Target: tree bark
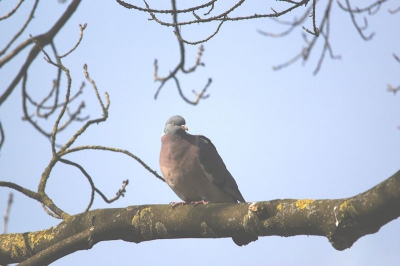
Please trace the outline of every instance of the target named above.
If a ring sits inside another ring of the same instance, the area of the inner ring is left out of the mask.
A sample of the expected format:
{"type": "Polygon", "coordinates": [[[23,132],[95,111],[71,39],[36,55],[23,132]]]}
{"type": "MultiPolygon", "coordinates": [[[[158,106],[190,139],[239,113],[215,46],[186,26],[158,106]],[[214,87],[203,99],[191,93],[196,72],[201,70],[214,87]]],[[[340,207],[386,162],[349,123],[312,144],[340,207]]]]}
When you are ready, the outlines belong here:
{"type": "Polygon", "coordinates": [[[169,205],[153,205],[131,206],[126,208],[100,209],[72,216],[54,227],[40,231],[0,235],[0,263],[11,263],[22,262],[21,265],[46,265],[67,255],[79,250],[89,249],[100,241],[121,240],[138,243],[145,241],[160,239],[195,238],[217,238],[254,235],[263,236],[275,235],[280,236],[313,235],[327,237],[334,248],[338,250],[349,248],[362,236],[375,233],[384,225],[400,216],[400,170],[391,177],[367,191],[350,198],[328,200],[296,199],[287,199],[237,204],[211,204],[195,206],[187,205],[173,207],[169,205]]]}

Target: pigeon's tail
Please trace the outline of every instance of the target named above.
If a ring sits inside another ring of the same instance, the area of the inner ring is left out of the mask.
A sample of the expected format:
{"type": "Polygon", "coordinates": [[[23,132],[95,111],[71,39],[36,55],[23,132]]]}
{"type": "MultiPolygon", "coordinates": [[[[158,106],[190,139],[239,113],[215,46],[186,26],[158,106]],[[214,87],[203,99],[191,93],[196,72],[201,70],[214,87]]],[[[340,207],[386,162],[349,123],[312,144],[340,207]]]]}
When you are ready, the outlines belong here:
{"type": "Polygon", "coordinates": [[[258,240],[258,237],[256,236],[249,236],[247,237],[233,237],[232,239],[236,245],[241,246],[243,246],[249,244],[251,242],[258,240]]]}

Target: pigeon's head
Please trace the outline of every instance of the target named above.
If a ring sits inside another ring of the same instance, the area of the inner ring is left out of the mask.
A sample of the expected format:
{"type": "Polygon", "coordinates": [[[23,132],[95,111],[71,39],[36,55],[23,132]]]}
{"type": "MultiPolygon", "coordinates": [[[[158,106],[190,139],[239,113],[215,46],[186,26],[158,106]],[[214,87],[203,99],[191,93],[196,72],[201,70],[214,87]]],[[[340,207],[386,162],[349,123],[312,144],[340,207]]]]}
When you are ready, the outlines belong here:
{"type": "Polygon", "coordinates": [[[185,125],[186,123],[184,118],[178,115],[174,116],[173,116],[167,120],[164,130],[164,134],[176,134],[180,135],[185,134],[188,129],[189,128],[185,125]]]}

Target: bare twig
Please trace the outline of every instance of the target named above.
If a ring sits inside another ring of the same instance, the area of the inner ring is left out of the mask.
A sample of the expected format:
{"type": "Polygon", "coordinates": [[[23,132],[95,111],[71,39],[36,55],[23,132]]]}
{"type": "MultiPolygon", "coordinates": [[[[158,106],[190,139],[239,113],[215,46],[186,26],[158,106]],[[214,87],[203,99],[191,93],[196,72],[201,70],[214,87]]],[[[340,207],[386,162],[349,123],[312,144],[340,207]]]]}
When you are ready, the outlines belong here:
{"type": "Polygon", "coordinates": [[[201,92],[197,94],[195,91],[191,91],[196,95],[196,97],[195,101],[191,101],[185,97],[180,86],[179,80],[174,76],[172,78],[175,82],[180,95],[186,102],[193,105],[197,105],[198,103],[201,99],[205,99],[209,97],[209,95],[204,95],[204,94],[211,83],[213,79],[209,79],[206,85],[201,92]]]}
{"type": "Polygon", "coordinates": [[[118,3],[122,6],[129,9],[135,9],[141,11],[155,13],[163,13],[167,14],[180,13],[188,13],[207,7],[211,7],[210,11],[208,13],[213,9],[214,3],[218,0],[213,0],[202,5],[196,6],[191,8],[179,10],[164,10],[154,9],[150,9],[146,1],[144,0],[144,2],[147,8],[143,8],[138,6],[127,3],[121,0],[117,0],[118,3]]]}
{"type": "MultiPolygon", "coordinates": [[[[205,88],[202,92],[196,95],[196,99],[193,101],[189,100],[186,96],[184,96],[183,92],[180,86],[179,80],[177,78],[178,71],[182,71],[184,74],[188,74],[194,72],[198,66],[204,66],[204,63],[200,62],[205,48],[201,45],[199,49],[195,64],[191,68],[187,69],[185,67],[185,46],[184,42],[185,42],[181,36],[179,26],[174,26],[175,32],[176,37],[177,35],[180,52],[180,61],[175,68],[171,71],[168,76],[164,77],[160,77],[158,74],[158,62],[156,59],[154,62],[154,77],[155,81],[160,81],[161,83],[156,92],[154,97],[156,100],[161,90],[168,80],[174,79],[178,89],[179,93],[183,100],[190,104],[197,105],[201,99],[205,99],[209,96],[204,96],[205,91],[211,83],[211,79],[210,78],[205,88]]],[[[172,9],[177,11],[176,0],[172,0],[172,9]]],[[[173,21],[178,23],[177,13],[173,13],[173,21]]]]}
{"type": "MultiPolygon", "coordinates": [[[[76,10],[81,0],[73,0],[61,17],[57,21],[52,27],[49,31],[41,35],[37,36],[33,38],[40,42],[42,48],[43,47],[48,44],[51,43],[56,34],[57,34],[76,10]]],[[[0,97],[0,107],[5,101],[26,73],[29,67],[40,51],[40,49],[38,46],[34,46],[29,53],[25,62],[17,73],[12,81],[7,88],[0,97]]],[[[19,45],[16,48],[0,61],[0,67],[2,66],[17,55],[29,45],[33,43],[32,39],[30,37],[19,45]]]]}
{"type": "Polygon", "coordinates": [[[356,7],[357,8],[351,8],[348,4],[347,7],[344,7],[339,1],[337,2],[339,6],[343,11],[355,13],[362,13],[366,12],[370,14],[370,15],[375,14],[379,10],[383,3],[384,3],[388,0],[377,0],[377,1],[364,8],[360,8],[356,7]]]}
{"type": "Polygon", "coordinates": [[[0,151],[3,145],[5,140],[5,136],[4,131],[2,125],[0,120],[0,151]]]}
{"type": "Polygon", "coordinates": [[[10,213],[12,204],[13,202],[13,194],[11,191],[9,194],[9,198],[7,204],[6,211],[4,216],[3,233],[4,234],[8,233],[7,232],[7,229],[9,218],[10,213]]]}
{"type": "MultiPolygon", "coordinates": [[[[51,58],[44,48],[41,38],[31,36],[31,42],[35,43],[35,49],[42,52],[45,56],[44,59],[50,64],[58,68],[58,75],[57,80],[53,81],[53,87],[47,96],[39,103],[34,102],[27,92],[27,79],[28,73],[24,71],[22,84],[23,92],[23,107],[25,119],[31,123],[37,130],[51,139],[52,158],[43,172],[38,187],[38,192],[31,191],[12,182],[0,181],[0,187],[8,187],[18,191],[40,202],[45,212],[55,218],[67,219],[70,215],[58,207],[45,192],[47,182],[54,167],[58,162],[64,163],[78,168],[90,183],[92,189],[90,201],[86,209],[87,212],[91,207],[93,203],[95,193],[99,194],[105,202],[110,203],[115,201],[125,194],[127,185],[130,184],[128,180],[123,181],[122,187],[118,191],[115,197],[108,199],[95,185],[91,177],[81,165],[61,157],[67,154],[79,150],[92,149],[94,146],[87,146],[74,148],[70,148],[75,142],[80,135],[82,135],[89,126],[103,122],[108,118],[108,111],[110,104],[109,96],[105,92],[105,104],[100,96],[98,89],[95,82],[90,76],[86,65],[84,65],[84,75],[93,88],[97,99],[102,110],[102,117],[88,121],[57,151],[56,139],[57,135],[73,121],[82,121],[89,118],[87,117],[82,118],[78,116],[85,105],[83,101],[76,111],[71,113],[69,110],[69,104],[82,92],[83,84],[77,94],[71,97],[71,88],[72,80],[69,69],[63,65],[61,59],[70,54],[78,47],[82,39],[82,35],[86,25],[80,26],[80,38],[72,49],[63,56],[59,56],[56,51],[54,44],[52,46],[55,59],[51,58]],[[33,115],[29,115],[27,105],[29,102],[37,108],[36,116],[41,117],[47,117],[59,109],[59,112],[53,126],[51,133],[45,132],[33,119],[33,115]],[[65,100],[59,103],[58,98],[61,73],[65,74],[67,81],[65,96],[65,100]],[[50,106],[46,105],[51,97],[55,97],[54,103],[50,106]],[[69,119],[62,125],[61,124],[66,114],[69,115],[69,119]],[[43,116],[39,111],[51,109],[43,116]]],[[[93,149],[106,150],[124,153],[136,160],[157,177],[164,181],[165,180],[136,156],[125,150],[98,146],[93,149]]],[[[202,65],[200,61],[203,50],[202,46],[197,57],[196,65],[202,65]]],[[[1,140],[4,140],[4,135],[0,124],[0,133],[1,140]]],[[[206,87],[197,98],[205,98],[204,94],[206,87]]],[[[193,72],[196,66],[186,71],[193,72]]]]}
{"type": "Polygon", "coordinates": [[[191,42],[184,39],[183,39],[179,33],[180,32],[174,31],[175,36],[182,42],[187,43],[185,44],[195,45],[209,41],[212,38],[218,33],[222,25],[225,21],[226,20],[221,20],[221,21],[218,26],[214,33],[210,35],[204,39],[197,41],[191,42]]]}
{"type": "Polygon", "coordinates": [[[355,18],[355,14],[365,13],[366,11],[369,15],[373,15],[376,14],[379,10],[382,4],[386,2],[388,0],[379,0],[368,6],[364,8],[352,8],[350,4],[349,0],[345,0],[347,6],[343,6],[338,0],[338,4],[341,9],[349,13],[353,24],[358,32],[362,39],[366,41],[371,40],[375,34],[376,33],[372,33],[368,36],[364,35],[363,31],[367,29],[368,27],[368,22],[366,18],[364,16],[364,26],[360,26],[357,22],[355,18]]]}
{"type": "Polygon", "coordinates": [[[393,86],[389,84],[387,86],[389,92],[392,92],[395,96],[399,90],[400,92],[400,85],[396,87],[393,86]]]}
{"type": "Polygon", "coordinates": [[[21,5],[24,0],[20,0],[14,8],[15,9],[13,9],[7,14],[1,17],[0,16],[0,21],[8,18],[12,16],[18,9],[21,5]]]}
{"type": "Polygon", "coordinates": [[[102,198],[106,203],[111,203],[119,199],[121,196],[124,197],[126,191],[125,187],[129,184],[129,180],[124,180],[121,189],[120,189],[116,192],[116,196],[110,199],[107,198],[99,189],[95,188],[96,191],[102,198]]]}
{"type": "MultiPolygon", "coordinates": [[[[255,19],[269,18],[274,17],[278,17],[290,12],[295,9],[307,4],[311,0],[303,0],[298,2],[292,1],[284,1],[293,5],[280,12],[278,12],[272,9],[273,13],[256,14],[241,16],[229,16],[232,12],[239,8],[246,0],[240,0],[235,3],[229,8],[228,8],[223,12],[217,15],[211,17],[205,18],[200,18],[199,16],[195,16],[195,19],[191,20],[183,21],[173,21],[172,23],[160,20],[156,17],[155,13],[164,13],[173,15],[181,13],[185,13],[190,12],[192,13],[205,7],[204,5],[200,6],[196,6],[188,9],[180,10],[172,8],[172,10],[166,10],[156,9],[150,8],[147,2],[145,2],[146,8],[141,8],[137,6],[130,5],[125,3],[120,0],[116,0],[124,7],[138,10],[149,13],[151,17],[151,20],[155,21],[161,25],[170,27],[171,26],[182,26],[200,23],[207,23],[217,21],[237,21],[255,19]]],[[[206,3],[206,5],[211,7],[210,11],[204,15],[208,15],[214,8],[215,3],[206,3]]]]}
{"type": "Polygon", "coordinates": [[[400,63],[400,59],[398,55],[397,57],[397,55],[393,53],[393,57],[394,57],[396,61],[400,63]]]}
{"type": "Polygon", "coordinates": [[[127,150],[109,147],[97,145],[88,145],[84,146],[80,146],[69,149],[62,151],[58,154],[60,157],[70,153],[76,152],[84,150],[98,150],[109,151],[118,153],[122,153],[134,159],[138,162],[147,170],[159,179],[164,182],[166,181],[157,173],[157,172],[153,170],[145,163],[138,157],[133,154],[127,150]]]}
{"type": "Polygon", "coordinates": [[[83,37],[83,32],[86,28],[87,24],[86,23],[82,26],[81,24],[79,25],[80,29],[80,35],[78,40],[74,47],[68,52],[66,54],[59,56],[60,59],[65,57],[67,56],[75,50],[79,45],[83,37]]]}
{"type": "MultiPolygon", "coordinates": [[[[286,62],[279,65],[273,67],[274,70],[279,70],[283,68],[287,67],[291,65],[300,59],[301,59],[304,64],[309,58],[313,49],[315,48],[316,44],[319,39],[316,33],[320,34],[324,39],[322,50],[316,67],[314,71],[314,76],[318,73],[321,68],[323,62],[327,51],[332,59],[340,59],[341,57],[337,55],[334,55],[332,47],[330,43],[330,16],[332,5],[333,0],[329,0],[327,4],[323,13],[321,21],[318,28],[315,23],[314,29],[314,33],[302,26],[302,28],[313,35],[311,41],[307,40],[307,36],[311,35],[302,34],[305,46],[301,48],[300,52],[298,53],[286,62]]],[[[309,17],[313,17],[313,26],[316,19],[316,1],[313,1],[313,6],[308,8],[302,15],[299,19],[295,19],[290,22],[282,21],[275,19],[276,22],[280,24],[287,25],[288,29],[278,34],[259,31],[261,34],[272,37],[283,37],[287,35],[293,31],[293,29],[299,26],[309,17]]]]}
{"type": "MultiPolygon", "coordinates": [[[[400,85],[396,87],[393,86],[389,84],[386,86],[388,87],[388,91],[393,93],[395,96],[399,90],[400,92],[400,85]]],[[[400,63],[400,59],[397,55],[393,53],[393,56],[395,60],[399,63],[400,63]]],[[[399,128],[400,130],[400,125],[399,128]]]]}
{"type": "Polygon", "coordinates": [[[319,36],[319,30],[316,25],[316,0],[313,0],[312,11],[311,17],[312,15],[313,29],[314,30],[313,32],[311,31],[307,28],[303,26],[302,28],[308,33],[317,37],[319,36]]]}
{"type": "Polygon", "coordinates": [[[117,200],[122,196],[123,197],[126,191],[125,187],[129,184],[129,180],[127,180],[123,181],[123,185],[122,185],[121,189],[119,189],[114,198],[109,199],[97,188],[96,187],[91,177],[82,166],[77,163],[73,162],[69,160],[63,159],[60,158],[60,162],[70,165],[71,165],[79,169],[89,182],[92,190],[91,193],[90,201],[86,209],[85,208],[85,212],[89,211],[93,203],[94,199],[95,192],[99,194],[106,203],[111,203],[117,200]]]}
{"type": "Polygon", "coordinates": [[[57,219],[62,219],[62,217],[52,211],[43,203],[41,204],[44,211],[50,216],[57,219]]]}
{"type": "Polygon", "coordinates": [[[400,11],[400,5],[399,7],[393,10],[388,10],[390,14],[394,14],[400,11]]]}
{"type": "MultiPolygon", "coordinates": [[[[3,50],[0,51],[0,56],[7,52],[7,51],[10,47],[15,41],[24,31],[34,16],[35,11],[38,4],[39,0],[35,0],[35,2],[29,15],[28,16],[26,21],[19,31],[14,35],[3,49],[3,50]]],[[[23,1],[24,0],[21,0],[16,7],[12,12],[13,13],[17,10],[19,6],[23,1]]],[[[8,17],[2,17],[4,18],[0,18],[0,20],[1,20],[8,17]]]]}
{"type": "Polygon", "coordinates": [[[91,207],[93,203],[94,199],[95,186],[92,179],[88,173],[86,172],[82,166],[76,163],[69,160],[64,159],[60,158],[59,161],[65,164],[71,165],[74,166],[79,169],[82,173],[87,179],[88,180],[91,187],[91,192],[90,201],[86,209],[85,208],[85,212],[89,210],[91,207]]]}

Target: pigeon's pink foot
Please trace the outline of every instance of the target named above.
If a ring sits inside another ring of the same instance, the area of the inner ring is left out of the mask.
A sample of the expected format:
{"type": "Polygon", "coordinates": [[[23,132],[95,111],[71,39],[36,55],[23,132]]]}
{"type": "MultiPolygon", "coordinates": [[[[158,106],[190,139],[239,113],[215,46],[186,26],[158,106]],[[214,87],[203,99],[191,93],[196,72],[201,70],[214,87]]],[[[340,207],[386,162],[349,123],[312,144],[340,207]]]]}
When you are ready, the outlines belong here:
{"type": "Polygon", "coordinates": [[[179,205],[185,205],[188,203],[186,202],[182,201],[184,202],[172,202],[170,203],[172,206],[174,208],[179,205]]]}
{"type": "Polygon", "coordinates": [[[202,204],[206,205],[210,202],[204,201],[206,200],[202,200],[200,201],[192,201],[191,204],[195,206],[202,204]]]}

